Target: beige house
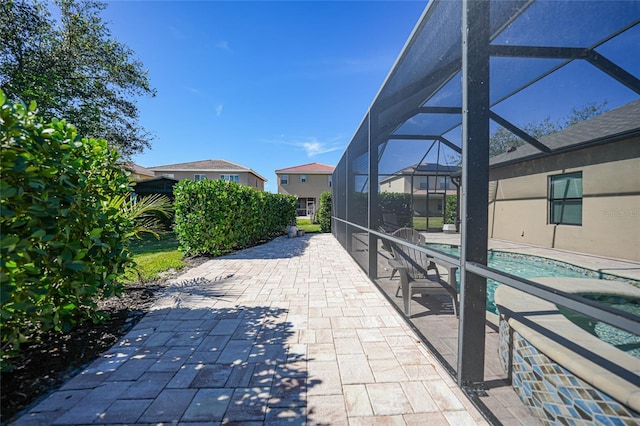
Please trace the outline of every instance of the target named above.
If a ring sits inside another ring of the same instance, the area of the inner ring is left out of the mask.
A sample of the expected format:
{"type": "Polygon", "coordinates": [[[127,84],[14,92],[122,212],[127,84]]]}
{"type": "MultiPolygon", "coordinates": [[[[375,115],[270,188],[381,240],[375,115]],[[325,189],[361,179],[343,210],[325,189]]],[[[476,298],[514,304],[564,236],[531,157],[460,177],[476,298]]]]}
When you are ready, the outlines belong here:
{"type": "Polygon", "coordinates": [[[284,194],[295,195],[298,199],[298,205],[297,216],[313,216],[317,210],[319,199],[321,194],[326,191],[331,191],[332,183],[332,174],[334,170],[334,166],[314,162],[307,164],[276,170],[275,172],[278,180],[278,194],[284,194]]]}
{"type": "Polygon", "coordinates": [[[380,192],[404,193],[412,195],[412,203],[414,214],[420,216],[444,216],[445,197],[449,195],[457,195],[457,187],[451,179],[451,174],[459,172],[459,168],[455,166],[422,163],[418,165],[414,165],[399,171],[393,175],[380,179],[380,192]]]}
{"type": "Polygon", "coordinates": [[[130,176],[131,180],[135,180],[136,181],[140,180],[154,178],[156,174],[151,170],[147,168],[138,165],[134,163],[128,162],[130,163],[126,163],[122,166],[126,171],[130,172],[130,176]]]}
{"type": "Polygon", "coordinates": [[[553,150],[554,154],[545,154],[528,145],[522,146],[513,151],[496,156],[491,160],[489,206],[489,237],[515,241],[541,246],[640,261],[640,101],[635,101],[549,136],[539,141],[553,150]]]}
{"type": "Polygon", "coordinates": [[[178,180],[189,179],[196,181],[207,179],[219,179],[236,182],[260,190],[264,190],[264,185],[267,180],[263,177],[253,170],[244,166],[223,160],[203,160],[198,161],[158,166],[148,168],[155,173],[156,177],[163,176],[178,180]]]}

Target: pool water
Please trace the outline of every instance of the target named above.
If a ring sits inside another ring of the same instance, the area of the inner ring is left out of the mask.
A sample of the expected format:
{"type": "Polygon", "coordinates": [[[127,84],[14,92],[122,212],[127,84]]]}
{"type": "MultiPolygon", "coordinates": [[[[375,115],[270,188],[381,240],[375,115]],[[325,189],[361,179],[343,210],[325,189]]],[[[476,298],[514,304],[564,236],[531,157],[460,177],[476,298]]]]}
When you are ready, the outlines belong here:
{"type": "MultiPolygon", "coordinates": [[[[562,262],[535,256],[495,251],[490,250],[488,254],[488,266],[523,278],[552,277],[602,278],[598,272],[562,262]]],[[[577,325],[603,341],[613,345],[635,357],[640,358],[640,336],[632,334],[576,313],[565,308],[559,307],[560,312],[577,325]]],[[[640,316],[640,300],[606,295],[582,295],[582,296],[640,316]]],[[[497,308],[494,301],[494,294],[499,283],[487,278],[487,293],[486,310],[498,314],[497,308]]],[[[439,244],[429,244],[428,247],[445,253],[459,257],[459,247],[439,244]]],[[[460,282],[460,270],[456,275],[458,286],[460,282]]]]}
{"type": "MultiPolygon", "coordinates": [[[[620,349],[637,358],[640,358],[640,336],[629,333],[605,323],[600,322],[586,316],[582,315],[560,306],[558,306],[560,312],[572,322],[591,334],[606,342],[615,346],[620,349]]],[[[603,295],[583,294],[581,296],[634,314],[640,316],[640,299],[629,298],[612,295],[603,295]]]]}
{"type": "MultiPolygon", "coordinates": [[[[588,278],[598,278],[597,272],[566,263],[540,257],[490,250],[488,254],[488,266],[501,271],[524,278],[551,277],[588,278]]],[[[487,283],[487,297],[486,306],[487,310],[494,313],[498,313],[494,300],[495,289],[500,284],[488,278],[487,283]]],[[[428,247],[445,253],[459,257],[459,247],[439,244],[429,244],[428,247]]],[[[458,286],[460,285],[460,272],[459,269],[456,275],[458,286]]]]}

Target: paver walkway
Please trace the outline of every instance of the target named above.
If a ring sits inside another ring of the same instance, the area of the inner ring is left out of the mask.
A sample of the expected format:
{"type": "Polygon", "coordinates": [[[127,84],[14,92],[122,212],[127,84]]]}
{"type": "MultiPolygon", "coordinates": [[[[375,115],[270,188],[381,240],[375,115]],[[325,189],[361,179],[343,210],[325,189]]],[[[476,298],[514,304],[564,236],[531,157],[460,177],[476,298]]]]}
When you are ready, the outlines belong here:
{"type": "Polygon", "coordinates": [[[130,333],[86,369],[16,421],[14,425],[107,424],[285,424],[371,425],[376,424],[457,425],[486,424],[483,418],[366,276],[331,235],[325,234],[292,239],[282,237],[265,245],[209,261],[177,278],[152,311],[144,317],[130,333]]]}

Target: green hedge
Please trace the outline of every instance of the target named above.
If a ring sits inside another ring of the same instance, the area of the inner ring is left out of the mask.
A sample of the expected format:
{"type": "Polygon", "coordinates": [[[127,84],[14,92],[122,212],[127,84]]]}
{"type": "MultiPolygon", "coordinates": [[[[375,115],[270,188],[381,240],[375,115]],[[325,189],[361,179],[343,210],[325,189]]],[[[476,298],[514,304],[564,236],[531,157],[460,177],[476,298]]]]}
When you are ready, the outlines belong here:
{"type": "Polygon", "coordinates": [[[378,227],[383,226],[384,224],[384,214],[395,214],[398,221],[398,226],[403,227],[412,227],[411,196],[411,194],[407,193],[383,192],[379,192],[379,205],[380,207],[378,227]]]}
{"type": "Polygon", "coordinates": [[[321,227],[321,232],[331,232],[332,201],[332,192],[326,191],[321,194],[319,201],[319,206],[317,216],[317,220],[321,227]]]}
{"type": "Polygon", "coordinates": [[[446,211],[445,224],[455,224],[456,219],[457,215],[457,195],[448,195],[446,198],[446,211]]]}
{"type": "Polygon", "coordinates": [[[180,248],[186,255],[219,255],[230,251],[252,246],[284,234],[286,226],[295,224],[297,201],[296,197],[290,195],[272,194],[232,182],[220,180],[206,180],[195,182],[187,179],[179,182],[174,186],[175,204],[175,231],[180,243],[180,248]]]}
{"type": "Polygon", "coordinates": [[[133,222],[108,203],[112,197],[130,192],[126,174],[118,167],[118,154],[109,148],[104,140],[82,139],[71,124],[56,120],[46,124],[35,114],[35,103],[27,109],[24,105],[9,103],[0,90],[0,182],[1,202],[0,277],[1,357],[3,370],[10,368],[10,357],[15,355],[21,343],[28,341],[49,330],[68,331],[83,318],[100,319],[96,304],[97,299],[120,293],[122,287],[115,279],[134,263],[127,247],[127,235],[133,229],[133,222]]]}

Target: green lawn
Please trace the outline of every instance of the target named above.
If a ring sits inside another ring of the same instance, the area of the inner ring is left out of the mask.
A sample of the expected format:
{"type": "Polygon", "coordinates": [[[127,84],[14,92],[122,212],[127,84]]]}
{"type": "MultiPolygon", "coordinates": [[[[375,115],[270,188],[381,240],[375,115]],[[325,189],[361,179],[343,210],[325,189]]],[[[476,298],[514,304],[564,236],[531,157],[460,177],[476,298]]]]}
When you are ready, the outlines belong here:
{"type": "Polygon", "coordinates": [[[310,219],[297,219],[297,225],[298,229],[302,229],[303,230],[307,233],[319,233],[321,232],[321,228],[319,224],[313,224],[310,219]]]}
{"type": "MultiPolygon", "coordinates": [[[[151,235],[146,235],[141,239],[137,239],[133,241],[130,247],[134,257],[137,267],[126,272],[123,277],[124,283],[130,283],[150,281],[159,278],[160,274],[171,269],[178,270],[183,268],[187,265],[183,260],[183,255],[178,249],[178,241],[174,232],[168,232],[160,236],[159,240],[151,235]]],[[[298,229],[303,229],[307,233],[317,233],[321,232],[319,224],[312,224],[309,219],[299,219],[297,222],[298,229]]]]}
{"type": "Polygon", "coordinates": [[[160,239],[156,239],[152,234],[144,234],[141,239],[134,239],[130,247],[132,252],[135,254],[144,254],[158,252],[164,252],[172,250],[177,250],[179,242],[174,232],[167,232],[160,235],[160,239]]]}
{"type": "Polygon", "coordinates": [[[160,274],[171,269],[179,270],[187,265],[183,260],[183,255],[178,249],[178,240],[173,232],[169,232],[162,235],[159,240],[151,235],[146,235],[140,240],[134,240],[131,246],[131,250],[134,254],[134,259],[137,264],[137,267],[126,272],[123,278],[124,283],[134,283],[140,281],[150,281],[159,278],[160,274]]]}
{"type": "MultiPolygon", "coordinates": [[[[413,217],[413,225],[416,230],[427,230],[427,217],[413,217]]],[[[443,217],[429,217],[429,229],[442,229],[444,222],[443,217]]]]}

